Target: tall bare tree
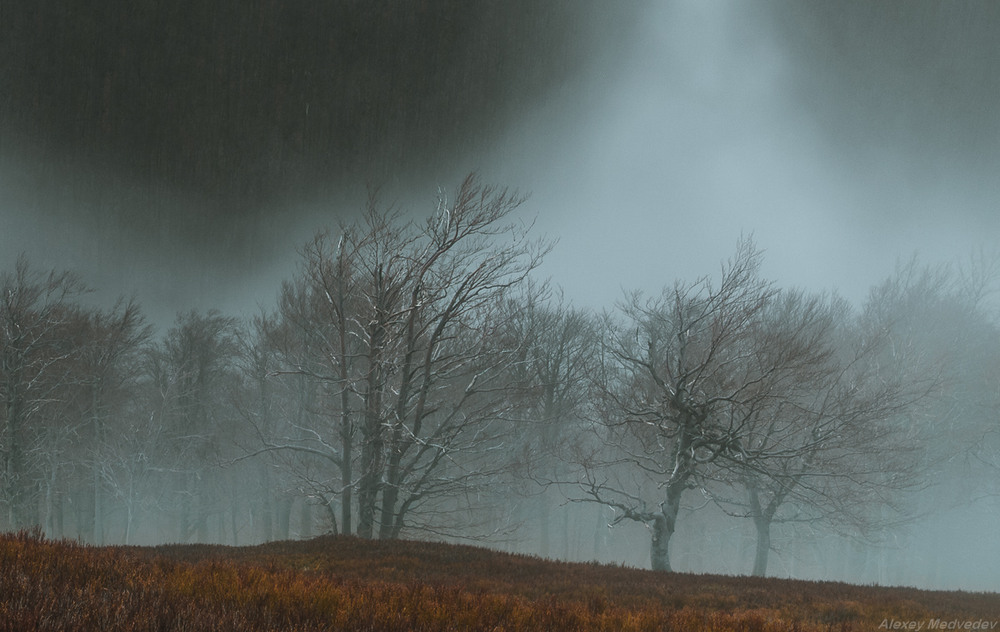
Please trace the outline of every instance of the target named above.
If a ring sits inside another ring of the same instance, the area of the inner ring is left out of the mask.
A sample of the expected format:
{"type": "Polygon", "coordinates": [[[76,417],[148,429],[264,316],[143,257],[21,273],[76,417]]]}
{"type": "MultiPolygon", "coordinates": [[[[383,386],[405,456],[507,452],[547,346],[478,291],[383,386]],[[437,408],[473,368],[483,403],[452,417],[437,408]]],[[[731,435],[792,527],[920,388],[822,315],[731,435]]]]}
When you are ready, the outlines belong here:
{"type": "Polygon", "coordinates": [[[594,427],[597,443],[577,456],[583,473],[580,483],[585,499],[606,505],[617,511],[615,522],[630,520],[647,524],[651,533],[651,563],[653,570],[670,570],[669,548],[684,493],[701,484],[705,469],[720,458],[738,458],[741,438],[750,418],[767,400],[773,388],[824,350],[809,349],[807,341],[794,338],[784,348],[767,348],[758,333],[760,320],[776,291],[759,276],[760,254],[749,240],[743,240],[733,259],[724,265],[718,284],[706,277],[693,283],[678,282],[659,296],[648,300],[636,292],[620,308],[622,319],[608,324],[605,358],[595,377],[597,415],[594,427]]]}
{"type": "Polygon", "coordinates": [[[5,507],[5,520],[7,528],[19,528],[40,523],[36,493],[38,470],[28,455],[37,447],[45,421],[45,409],[62,400],[59,390],[66,387],[71,374],[72,360],[79,350],[68,332],[78,315],[75,302],[86,290],[79,278],[68,272],[39,273],[32,270],[23,254],[17,261],[13,272],[0,275],[0,395],[4,399],[0,415],[0,449],[3,459],[1,500],[5,507]]]}
{"type": "Polygon", "coordinates": [[[470,492],[498,467],[494,458],[511,408],[506,371],[520,342],[504,337],[503,301],[538,264],[548,245],[528,239],[527,227],[511,215],[525,199],[510,191],[483,184],[471,174],[460,184],[452,199],[440,198],[437,211],[422,224],[408,223],[398,211],[382,210],[373,195],[360,222],[340,227],[339,234],[320,233],[304,250],[302,272],[298,282],[285,285],[280,313],[308,343],[307,354],[289,358],[282,373],[304,375],[325,385],[323,425],[307,427],[292,441],[266,439],[264,450],[309,453],[339,469],[339,482],[327,490],[341,501],[341,526],[365,537],[397,538],[405,529],[443,532],[459,513],[444,516],[471,497],[470,492]]]}

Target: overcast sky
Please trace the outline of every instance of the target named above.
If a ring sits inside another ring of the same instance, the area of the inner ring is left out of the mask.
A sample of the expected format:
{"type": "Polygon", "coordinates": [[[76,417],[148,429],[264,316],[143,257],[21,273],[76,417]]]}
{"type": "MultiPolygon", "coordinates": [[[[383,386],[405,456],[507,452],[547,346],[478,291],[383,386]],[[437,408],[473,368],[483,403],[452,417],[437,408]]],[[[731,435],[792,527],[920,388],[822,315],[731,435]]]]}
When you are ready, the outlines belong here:
{"type": "Polygon", "coordinates": [[[532,193],[524,214],[538,217],[538,229],[561,240],[543,269],[578,303],[600,308],[615,301],[623,288],[657,289],[674,280],[715,273],[741,236],[752,233],[765,252],[766,273],[781,284],[839,291],[856,303],[902,259],[918,251],[926,261],[959,260],[978,248],[994,249],[1000,222],[995,206],[1000,160],[999,5],[991,2],[891,2],[583,1],[291,3],[274,0],[161,3],[114,0],[20,0],[5,5],[0,44],[0,264],[7,270],[21,250],[39,267],[73,267],[106,297],[135,293],[158,323],[190,308],[240,310],[273,302],[279,280],[293,271],[296,248],[317,228],[351,212],[370,183],[383,185],[389,199],[419,213],[432,211],[436,187],[453,187],[467,170],[479,170],[484,179],[532,193]]]}

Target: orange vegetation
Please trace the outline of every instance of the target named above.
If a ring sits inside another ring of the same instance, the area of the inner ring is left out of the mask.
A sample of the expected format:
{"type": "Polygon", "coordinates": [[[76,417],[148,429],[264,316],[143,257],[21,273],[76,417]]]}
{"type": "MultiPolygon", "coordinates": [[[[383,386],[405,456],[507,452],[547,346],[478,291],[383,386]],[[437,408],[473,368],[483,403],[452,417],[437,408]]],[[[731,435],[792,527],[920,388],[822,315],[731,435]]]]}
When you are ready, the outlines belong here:
{"type": "Polygon", "coordinates": [[[604,630],[694,631],[879,630],[894,622],[955,622],[993,622],[1000,618],[1000,595],[857,586],[836,583],[659,573],[592,564],[558,563],[464,546],[402,541],[366,541],[346,536],[238,548],[201,545],[154,547],[92,547],[43,540],[35,533],[0,535],[0,631],[43,630],[117,631],[176,630],[340,630],[361,631],[530,630],[551,631],[604,630]]]}

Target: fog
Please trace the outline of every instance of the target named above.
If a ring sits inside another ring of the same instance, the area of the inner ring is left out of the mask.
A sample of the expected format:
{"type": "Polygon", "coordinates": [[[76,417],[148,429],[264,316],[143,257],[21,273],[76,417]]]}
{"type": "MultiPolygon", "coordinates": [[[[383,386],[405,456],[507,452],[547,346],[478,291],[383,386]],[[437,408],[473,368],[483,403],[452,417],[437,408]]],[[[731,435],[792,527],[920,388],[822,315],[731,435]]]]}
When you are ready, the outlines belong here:
{"type": "Polygon", "coordinates": [[[767,251],[771,274],[785,284],[833,288],[858,301],[895,260],[917,251],[932,260],[961,257],[980,245],[989,246],[998,218],[993,210],[995,150],[975,140],[997,128],[989,107],[989,51],[969,52],[970,35],[960,25],[989,18],[987,8],[927,14],[927,5],[866,7],[860,2],[824,9],[811,5],[712,3],[654,3],[627,43],[620,63],[598,69],[573,97],[551,100],[524,124],[514,126],[513,144],[497,161],[500,170],[533,192],[547,230],[560,235],[562,246],[552,257],[561,282],[580,296],[599,291],[602,305],[616,298],[619,284],[657,287],[666,276],[704,274],[742,233],[752,232],[767,251]],[[907,54],[909,48],[931,46],[922,56],[907,54]],[[581,112],[570,104],[587,103],[581,112]]]}
{"type": "MultiPolygon", "coordinates": [[[[358,219],[370,190],[411,218],[427,218],[468,173],[528,195],[516,218],[558,242],[532,276],[562,288],[568,303],[595,312],[610,310],[632,289],[654,294],[675,281],[716,275],[742,239],[750,236],[762,252],[762,275],[779,286],[842,295],[859,313],[877,287],[916,255],[921,266],[952,266],[948,281],[967,279],[972,256],[996,253],[1000,117],[997,113],[1000,7],[994,3],[766,1],[505,2],[331,3],[307,8],[269,0],[248,4],[218,0],[186,8],[147,2],[39,1],[4,5],[0,36],[0,271],[12,271],[22,253],[36,270],[74,270],[95,290],[83,301],[109,308],[119,296],[134,297],[160,340],[182,312],[217,310],[240,319],[275,309],[282,281],[296,276],[301,250],[318,229],[358,219]]],[[[957,358],[948,371],[975,373],[985,399],[937,407],[955,443],[942,450],[952,465],[922,496],[907,497],[914,519],[881,533],[878,543],[834,529],[776,529],[770,575],[1000,591],[997,467],[969,454],[970,435],[996,436],[997,373],[990,363],[957,358]],[[944,506],[951,489],[963,502],[944,506]]],[[[649,534],[642,524],[610,527],[607,507],[567,501],[562,487],[544,492],[545,518],[562,537],[538,535],[537,491],[504,501],[486,545],[570,559],[649,566],[649,534]]],[[[753,528],[691,497],[671,545],[675,571],[747,573],[753,557],[753,528]]],[[[324,530],[321,513],[290,478],[270,489],[285,512],[284,528],[266,529],[269,536],[304,537],[324,530]]],[[[140,543],[206,536],[160,527],[151,504],[131,537],[140,543]]],[[[976,305],[991,324],[983,348],[996,348],[997,315],[991,295],[976,305]]],[[[107,540],[122,540],[117,517],[108,513],[107,540]]],[[[243,528],[244,543],[266,537],[258,523],[243,528]]],[[[222,519],[209,541],[228,541],[222,519]]],[[[95,538],[65,526],[68,537],[95,538]]]]}

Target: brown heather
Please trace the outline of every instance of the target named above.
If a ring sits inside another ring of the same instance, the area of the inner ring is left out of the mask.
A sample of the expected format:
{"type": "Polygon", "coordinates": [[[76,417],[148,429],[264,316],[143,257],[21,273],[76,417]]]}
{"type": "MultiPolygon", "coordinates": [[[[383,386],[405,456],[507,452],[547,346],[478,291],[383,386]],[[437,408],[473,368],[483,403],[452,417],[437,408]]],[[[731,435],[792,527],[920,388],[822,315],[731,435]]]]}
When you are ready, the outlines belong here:
{"type": "Polygon", "coordinates": [[[845,584],[737,577],[660,573],[602,565],[558,563],[471,547],[406,541],[367,541],[349,537],[324,537],[302,542],[281,542],[252,547],[181,545],[154,547],[91,547],[43,540],[34,532],[0,535],[0,631],[46,630],[157,631],[335,630],[356,631],[571,631],[604,630],[691,631],[877,630],[882,620],[995,620],[1000,617],[1000,595],[857,586],[845,584]]]}

